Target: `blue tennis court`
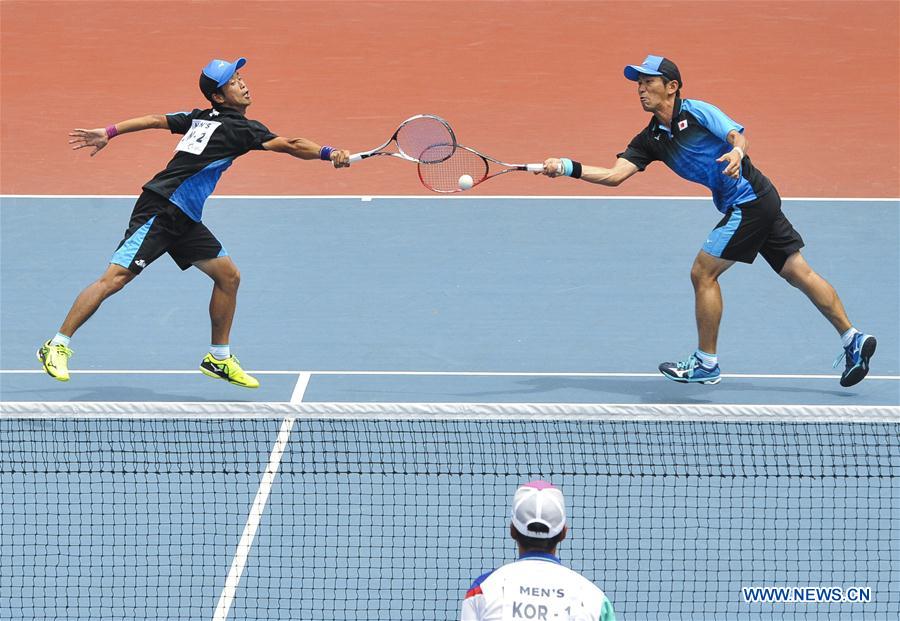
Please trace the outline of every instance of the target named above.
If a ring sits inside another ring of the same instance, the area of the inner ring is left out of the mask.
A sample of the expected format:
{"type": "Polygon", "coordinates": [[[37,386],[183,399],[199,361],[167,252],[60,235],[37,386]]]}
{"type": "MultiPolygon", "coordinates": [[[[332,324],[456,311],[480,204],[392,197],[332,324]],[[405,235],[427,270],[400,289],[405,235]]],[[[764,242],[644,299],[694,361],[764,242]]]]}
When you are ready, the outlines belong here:
{"type": "Polygon", "coordinates": [[[452,619],[472,578],[515,555],[506,533],[508,496],[518,483],[541,475],[570,491],[573,536],[561,556],[607,591],[621,619],[662,619],[688,613],[691,619],[896,619],[900,611],[900,346],[900,212],[897,200],[788,200],[784,209],[804,238],[807,261],[836,287],[854,323],[880,340],[870,377],[851,389],[842,389],[830,364],[841,348],[838,337],[802,294],[782,282],[763,261],[731,269],[722,279],[725,304],[719,351],[725,379],[718,386],[684,386],[667,381],[656,372],[657,363],[687,354],[696,346],[689,264],[717,217],[707,199],[627,198],[230,197],[210,199],[206,221],[237,262],[243,276],[231,346],[263,385],[253,392],[204,377],[195,369],[208,345],[209,280],[196,269],[182,274],[165,256],[101,308],[73,339],[72,381],[57,383],[41,372],[33,351],[54,332],[75,295],[103,270],[126,224],[134,197],[3,197],[0,212],[0,343],[1,471],[0,618],[121,619],[452,619]],[[762,586],[865,587],[872,600],[756,605],[741,600],[741,588],[762,586]],[[267,488],[249,545],[245,538],[262,490],[267,488]]]}
{"type": "Polygon", "coordinates": [[[246,367],[265,379],[259,392],[233,390],[192,372],[208,346],[208,278],[195,269],[183,273],[165,256],[120,293],[110,299],[73,339],[75,379],[68,384],[48,382],[34,362],[34,349],[54,332],[76,294],[102,272],[124,229],[134,198],[4,198],[2,209],[2,388],[4,401],[105,401],[290,400],[299,372],[314,372],[303,400],[329,401],[675,403],[755,403],[893,405],[900,403],[900,351],[896,337],[900,310],[900,216],[897,201],[788,200],[784,208],[807,242],[804,253],[811,265],[835,286],[856,325],[880,339],[871,377],[850,391],[838,386],[831,363],[841,346],[837,337],[804,296],[781,281],[761,259],[751,266],[737,265],[722,277],[725,306],[719,349],[723,373],[735,375],[715,388],[661,382],[655,368],[661,361],[682,357],[696,346],[689,264],[717,218],[707,199],[342,198],[213,198],[206,219],[241,268],[242,280],[232,345],[246,367]],[[65,239],[57,249],[45,234],[50,223],[65,239]],[[315,371],[374,372],[369,375],[319,374],[315,371]],[[150,375],[142,370],[186,372],[190,375],[150,375]],[[437,375],[399,375],[386,372],[433,372],[437,375]]]}

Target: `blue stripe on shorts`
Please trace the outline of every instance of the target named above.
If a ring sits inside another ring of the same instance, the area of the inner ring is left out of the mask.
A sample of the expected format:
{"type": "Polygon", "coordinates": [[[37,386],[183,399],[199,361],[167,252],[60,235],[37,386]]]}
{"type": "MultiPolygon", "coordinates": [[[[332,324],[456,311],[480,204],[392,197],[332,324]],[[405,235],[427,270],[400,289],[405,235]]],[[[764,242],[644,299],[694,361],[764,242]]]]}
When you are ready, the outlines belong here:
{"type": "Polygon", "coordinates": [[[119,247],[110,260],[110,263],[119,265],[127,269],[131,264],[136,254],[140,248],[156,216],[154,215],[142,226],[136,231],[119,247]]]}
{"type": "Polygon", "coordinates": [[[735,232],[738,228],[742,219],[742,210],[739,208],[734,208],[731,215],[725,225],[716,228],[712,230],[702,248],[708,254],[715,257],[721,257],[722,253],[732,238],[735,232]]]}

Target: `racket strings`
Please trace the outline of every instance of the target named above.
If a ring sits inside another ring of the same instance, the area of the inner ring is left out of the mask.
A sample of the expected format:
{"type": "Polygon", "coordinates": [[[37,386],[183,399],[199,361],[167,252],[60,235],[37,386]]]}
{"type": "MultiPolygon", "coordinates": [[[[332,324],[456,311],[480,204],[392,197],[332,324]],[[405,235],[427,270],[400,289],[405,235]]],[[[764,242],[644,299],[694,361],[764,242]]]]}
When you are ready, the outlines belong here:
{"type": "Polygon", "coordinates": [[[453,149],[452,145],[438,144],[430,147],[423,152],[422,164],[419,165],[419,175],[424,185],[432,190],[440,192],[453,192],[459,190],[459,180],[462,175],[470,175],[476,184],[482,181],[487,177],[489,170],[489,164],[484,158],[462,146],[453,149]]]}
{"type": "Polygon", "coordinates": [[[407,122],[398,129],[396,141],[401,152],[417,160],[427,163],[439,162],[451,155],[456,145],[454,136],[446,125],[436,118],[420,117],[407,122]],[[431,148],[439,145],[438,149],[431,148]]]}

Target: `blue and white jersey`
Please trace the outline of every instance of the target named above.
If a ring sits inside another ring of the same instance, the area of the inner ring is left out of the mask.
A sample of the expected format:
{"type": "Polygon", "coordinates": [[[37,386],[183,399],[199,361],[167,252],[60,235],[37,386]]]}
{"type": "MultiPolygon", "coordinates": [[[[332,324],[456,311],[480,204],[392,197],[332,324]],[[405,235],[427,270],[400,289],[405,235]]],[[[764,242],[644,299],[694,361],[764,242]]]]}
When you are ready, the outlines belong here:
{"type": "Polygon", "coordinates": [[[238,111],[226,108],[216,109],[195,109],[189,112],[179,112],[165,115],[172,134],[184,134],[175,149],[175,155],[164,169],[144,185],[143,189],[152,191],[168,199],[195,221],[201,221],[203,207],[207,198],[213,191],[222,173],[230,166],[234,159],[252,150],[263,149],[262,144],[277,137],[262,124],[246,118],[238,111]]]}
{"type": "Polygon", "coordinates": [[[631,141],[626,150],[617,155],[635,164],[641,172],[653,161],[662,161],[679,176],[707,187],[712,193],[714,204],[720,212],[725,213],[729,208],[755,200],[774,189],[771,183],[752,163],[748,155],[741,161],[741,175],[738,180],[722,174],[726,164],[715,160],[734,148],[727,141],[727,135],[733,130],[742,134],[744,127],[730,118],[715,106],[699,100],[676,99],[671,127],[663,126],[654,116],[646,128],[631,141]]]}
{"type": "Polygon", "coordinates": [[[467,592],[461,608],[460,621],[615,621],[615,615],[611,604],[604,592],[578,573],[562,565],[558,558],[550,554],[526,553],[517,560],[479,577],[467,592]]]}

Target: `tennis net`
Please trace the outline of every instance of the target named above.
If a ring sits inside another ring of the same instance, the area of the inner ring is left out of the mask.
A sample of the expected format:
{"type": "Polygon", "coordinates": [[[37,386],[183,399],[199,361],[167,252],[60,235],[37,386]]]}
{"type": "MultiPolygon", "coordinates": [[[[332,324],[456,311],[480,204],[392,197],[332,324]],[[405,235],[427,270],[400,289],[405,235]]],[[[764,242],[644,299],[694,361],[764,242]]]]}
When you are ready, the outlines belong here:
{"type": "Polygon", "coordinates": [[[371,416],[309,414],[301,410],[244,411],[221,416],[193,412],[179,413],[147,403],[146,411],[31,417],[7,411],[0,419],[0,619],[193,619],[424,620],[457,618],[461,598],[474,577],[516,557],[508,532],[510,497],[518,484],[540,477],[551,481],[565,492],[571,532],[558,551],[564,562],[606,591],[620,619],[900,618],[900,424],[896,416],[886,421],[781,419],[767,414],[757,417],[612,416],[587,410],[567,417],[534,416],[515,410],[455,415],[451,405],[433,413],[371,416]],[[869,602],[767,603],[745,601],[741,589],[767,586],[865,588],[869,602]],[[254,536],[246,540],[247,524],[256,521],[254,536]],[[269,496],[258,503],[268,477],[269,496]]]}

